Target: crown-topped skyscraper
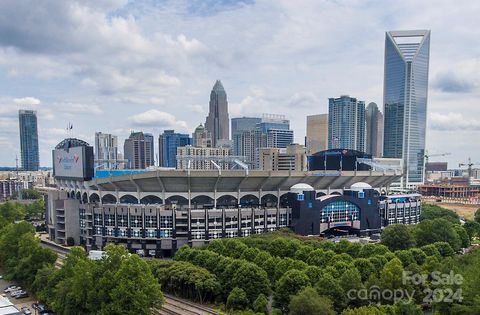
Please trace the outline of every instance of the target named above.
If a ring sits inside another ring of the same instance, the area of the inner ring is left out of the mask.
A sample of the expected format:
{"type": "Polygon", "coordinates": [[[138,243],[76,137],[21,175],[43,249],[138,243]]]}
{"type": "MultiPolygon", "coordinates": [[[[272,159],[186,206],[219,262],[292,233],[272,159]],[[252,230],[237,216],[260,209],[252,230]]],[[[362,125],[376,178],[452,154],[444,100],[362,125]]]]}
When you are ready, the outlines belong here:
{"type": "Polygon", "coordinates": [[[207,117],[205,126],[211,135],[212,146],[217,147],[221,142],[229,140],[229,122],[228,107],[227,96],[224,88],[220,80],[217,80],[214,85],[210,95],[209,112],[207,117]]]}

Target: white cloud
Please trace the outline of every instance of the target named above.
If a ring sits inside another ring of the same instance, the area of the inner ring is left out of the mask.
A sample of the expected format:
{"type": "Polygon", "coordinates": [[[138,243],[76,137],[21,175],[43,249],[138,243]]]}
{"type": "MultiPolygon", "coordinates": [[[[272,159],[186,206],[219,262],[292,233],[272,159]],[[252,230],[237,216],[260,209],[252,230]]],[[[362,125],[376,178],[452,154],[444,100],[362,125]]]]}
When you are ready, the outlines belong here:
{"type": "Polygon", "coordinates": [[[480,131],[480,119],[464,117],[463,114],[450,112],[446,114],[432,112],[429,117],[431,129],[441,131],[480,131]]]}
{"type": "Polygon", "coordinates": [[[178,131],[185,131],[189,129],[186,122],[181,120],[177,120],[175,116],[166,112],[161,111],[153,109],[145,112],[134,115],[129,118],[135,126],[146,127],[150,127],[162,129],[175,129],[178,131]]]}
{"type": "Polygon", "coordinates": [[[13,99],[14,103],[22,105],[38,105],[42,102],[40,100],[34,97],[24,97],[22,98],[15,98],[13,99]]]}

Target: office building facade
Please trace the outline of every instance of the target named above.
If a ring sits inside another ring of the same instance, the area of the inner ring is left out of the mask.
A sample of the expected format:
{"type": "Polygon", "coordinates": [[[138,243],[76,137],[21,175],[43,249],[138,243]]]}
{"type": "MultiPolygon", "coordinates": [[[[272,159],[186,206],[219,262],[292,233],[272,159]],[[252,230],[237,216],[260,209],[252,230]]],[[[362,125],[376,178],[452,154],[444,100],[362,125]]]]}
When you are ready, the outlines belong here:
{"type": "Polygon", "coordinates": [[[95,135],[95,161],[97,169],[108,169],[117,168],[118,152],[118,140],[117,136],[108,133],[96,132],[95,135]]]}
{"type": "Polygon", "coordinates": [[[30,110],[19,110],[19,131],[20,137],[21,159],[21,165],[23,170],[28,171],[38,171],[39,167],[39,157],[38,134],[37,118],[36,111],[30,110]]]}
{"type": "Polygon", "coordinates": [[[124,145],[124,157],[127,161],[127,168],[132,169],[144,169],[154,165],[153,157],[153,153],[151,151],[153,146],[150,142],[152,141],[151,137],[145,136],[144,132],[132,132],[128,139],[125,140],[124,145]]]}
{"type": "Polygon", "coordinates": [[[262,119],[258,117],[240,117],[236,118],[231,118],[231,129],[233,145],[232,147],[233,155],[242,156],[242,134],[245,132],[254,131],[257,124],[261,123],[262,119]]]}
{"type": "Polygon", "coordinates": [[[418,30],[416,31],[391,31],[386,33],[385,46],[384,83],[384,141],[383,156],[390,158],[402,158],[404,162],[404,175],[401,182],[402,187],[410,187],[424,182],[424,166],[427,108],[429,62],[430,30],[418,30]]]}
{"type": "Polygon", "coordinates": [[[366,109],[366,153],[370,154],[375,157],[381,157],[383,153],[383,114],[379,110],[377,104],[372,102],[373,103],[369,103],[366,109]]]}
{"type": "Polygon", "coordinates": [[[308,154],[312,154],[321,151],[327,150],[328,146],[328,114],[320,114],[318,115],[313,115],[307,116],[306,135],[306,145],[308,154]]]}
{"type": "Polygon", "coordinates": [[[287,148],[259,148],[259,169],[266,171],[307,171],[307,154],[306,149],[304,146],[297,144],[292,144],[287,146],[287,148]]]}
{"type": "Polygon", "coordinates": [[[195,147],[190,145],[177,147],[176,159],[177,161],[176,168],[186,170],[186,169],[201,170],[218,170],[217,166],[224,170],[230,169],[231,163],[224,158],[231,156],[231,150],[227,148],[195,147]]]}
{"type": "Polygon", "coordinates": [[[176,162],[177,148],[184,146],[191,145],[191,139],[188,134],[175,133],[175,130],[164,130],[163,134],[159,135],[159,158],[161,167],[165,167],[176,168],[176,162]]]}
{"type": "Polygon", "coordinates": [[[344,95],[339,98],[329,98],[328,131],[328,149],[342,149],[355,150],[363,152],[365,151],[365,103],[349,96],[344,95]]]}
{"type": "Polygon", "coordinates": [[[212,140],[212,146],[216,147],[219,141],[224,140],[229,140],[229,123],[228,106],[227,95],[223,86],[221,82],[217,80],[211,92],[210,96],[209,109],[209,113],[206,119],[205,128],[210,132],[212,140]]]}

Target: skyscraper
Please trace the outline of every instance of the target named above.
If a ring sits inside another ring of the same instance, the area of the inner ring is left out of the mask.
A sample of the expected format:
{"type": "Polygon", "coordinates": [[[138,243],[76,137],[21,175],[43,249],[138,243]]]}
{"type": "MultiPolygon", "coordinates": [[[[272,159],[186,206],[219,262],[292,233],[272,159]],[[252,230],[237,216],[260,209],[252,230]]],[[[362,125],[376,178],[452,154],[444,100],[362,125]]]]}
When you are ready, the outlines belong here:
{"type": "Polygon", "coordinates": [[[36,111],[28,110],[19,110],[19,125],[20,137],[21,157],[21,161],[22,169],[28,171],[37,171],[39,168],[39,156],[38,135],[37,120],[36,111]]]}
{"type": "Polygon", "coordinates": [[[229,140],[229,122],[228,107],[227,96],[223,86],[221,82],[217,80],[210,94],[209,113],[206,119],[205,128],[210,132],[212,140],[212,146],[217,147],[219,140],[229,140]]]}
{"type": "Polygon", "coordinates": [[[363,152],[365,151],[365,103],[349,96],[344,95],[339,98],[329,98],[328,129],[328,149],[344,149],[357,150],[363,152]]]}
{"type": "Polygon", "coordinates": [[[383,114],[379,110],[376,103],[371,102],[373,103],[369,103],[366,109],[366,152],[376,157],[382,157],[383,151],[383,114]]]}
{"type": "Polygon", "coordinates": [[[404,167],[402,186],[409,187],[424,182],[424,164],[427,108],[429,60],[430,30],[416,30],[414,31],[394,31],[386,32],[385,46],[384,79],[384,141],[383,156],[387,158],[402,158],[404,167]]]}
{"type": "Polygon", "coordinates": [[[152,144],[150,143],[151,139],[142,132],[132,132],[129,138],[125,140],[124,145],[124,158],[129,161],[127,163],[127,168],[134,169],[144,169],[148,167],[153,165],[152,154],[151,152],[152,144]]]}
{"type": "Polygon", "coordinates": [[[306,137],[306,145],[308,154],[312,154],[321,151],[326,150],[328,146],[328,114],[321,114],[315,115],[307,116],[306,137]]]}
{"type": "Polygon", "coordinates": [[[96,132],[95,135],[95,155],[96,165],[98,169],[109,169],[116,168],[116,162],[118,159],[118,140],[117,136],[108,133],[96,132]]]}
{"type": "Polygon", "coordinates": [[[177,148],[182,146],[191,145],[191,139],[188,134],[175,133],[174,130],[164,130],[163,134],[159,135],[159,154],[160,166],[165,167],[176,167],[176,162],[177,148]]]}
{"type": "Polygon", "coordinates": [[[255,117],[241,117],[237,118],[231,118],[231,126],[233,145],[233,155],[242,155],[242,136],[243,132],[250,131],[254,131],[257,124],[261,123],[261,118],[255,117]]]}
{"type": "Polygon", "coordinates": [[[153,134],[149,133],[145,133],[144,135],[146,143],[150,146],[148,147],[146,151],[150,156],[149,158],[151,162],[151,165],[155,165],[155,153],[154,142],[155,142],[153,134]]]}

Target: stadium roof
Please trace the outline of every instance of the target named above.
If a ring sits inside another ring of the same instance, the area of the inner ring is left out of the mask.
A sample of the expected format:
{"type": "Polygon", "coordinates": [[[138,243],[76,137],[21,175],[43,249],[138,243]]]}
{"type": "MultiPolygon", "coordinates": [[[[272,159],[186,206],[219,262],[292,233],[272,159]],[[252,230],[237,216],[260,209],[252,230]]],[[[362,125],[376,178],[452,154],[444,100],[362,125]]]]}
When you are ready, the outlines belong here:
{"type": "MultiPolygon", "coordinates": [[[[358,182],[364,182],[376,188],[387,186],[399,179],[401,175],[395,172],[353,171],[338,172],[334,171],[313,171],[309,172],[291,171],[267,171],[251,170],[247,173],[240,170],[224,170],[220,171],[214,170],[159,170],[155,171],[148,171],[141,173],[99,178],[83,183],[83,186],[93,190],[112,191],[171,192],[209,192],[213,191],[222,192],[247,191],[289,191],[292,186],[299,183],[304,183],[313,187],[317,190],[328,189],[340,189],[347,188],[358,182]]],[[[58,183],[62,185],[62,179],[58,183]]]]}

